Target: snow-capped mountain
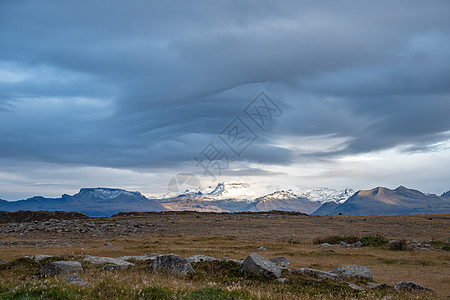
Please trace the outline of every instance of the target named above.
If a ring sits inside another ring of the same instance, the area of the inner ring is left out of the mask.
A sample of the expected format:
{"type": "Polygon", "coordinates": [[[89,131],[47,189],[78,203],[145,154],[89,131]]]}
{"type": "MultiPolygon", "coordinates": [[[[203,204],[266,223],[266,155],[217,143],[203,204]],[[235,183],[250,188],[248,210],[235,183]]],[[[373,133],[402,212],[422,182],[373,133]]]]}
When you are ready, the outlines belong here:
{"type": "Polygon", "coordinates": [[[344,202],[356,192],[351,189],[338,190],[327,188],[312,188],[298,187],[294,189],[298,196],[303,197],[315,202],[325,203],[328,202],[335,202],[339,204],[344,202]]]}
{"type": "Polygon", "coordinates": [[[163,199],[178,198],[182,197],[191,198],[196,198],[200,197],[206,201],[232,199],[236,201],[243,201],[252,202],[261,197],[271,195],[272,198],[276,197],[277,199],[296,198],[305,198],[313,202],[321,202],[319,203],[331,202],[342,203],[355,193],[352,189],[337,190],[326,188],[316,188],[296,187],[292,189],[288,189],[284,190],[279,186],[259,184],[255,184],[243,182],[223,182],[214,187],[212,186],[197,188],[192,188],[181,193],[168,193],[156,198],[163,199]]]}
{"type": "Polygon", "coordinates": [[[189,189],[182,193],[174,194],[165,194],[158,199],[166,209],[173,210],[226,211],[232,212],[243,211],[258,211],[279,210],[298,211],[307,213],[311,213],[317,209],[324,203],[329,202],[342,203],[353,194],[353,190],[347,189],[339,191],[326,188],[308,188],[300,187],[285,190],[273,185],[266,185],[262,183],[232,182],[223,182],[214,187],[212,186],[201,188],[189,189]]]}

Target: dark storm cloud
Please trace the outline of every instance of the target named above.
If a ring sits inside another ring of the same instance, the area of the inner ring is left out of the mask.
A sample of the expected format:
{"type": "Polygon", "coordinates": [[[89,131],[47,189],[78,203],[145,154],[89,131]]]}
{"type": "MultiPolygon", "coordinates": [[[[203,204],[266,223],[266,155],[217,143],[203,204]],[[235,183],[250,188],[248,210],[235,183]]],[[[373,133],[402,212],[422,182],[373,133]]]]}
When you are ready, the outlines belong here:
{"type": "Polygon", "coordinates": [[[175,166],[191,159],[221,132],[234,117],[243,115],[242,109],[263,89],[279,103],[285,113],[268,132],[258,132],[260,138],[246,152],[243,160],[261,163],[288,164],[295,159],[294,152],[272,142],[285,136],[334,135],[351,139],[346,148],[335,153],[358,153],[407,145],[412,150],[428,151],[432,145],[449,137],[444,133],[450,130],[450,69],[447,64],[450,54],[448,13],[450,5],[447,1],[375,1],[330,1],[317,3],[294,1],[211,2],[207,1],[150,3],[146,1],[95,1],[58,2],[54,1],[1,1],[0,6],[0,117],[1,158],[8,158],[124,168],[175,166]]]}

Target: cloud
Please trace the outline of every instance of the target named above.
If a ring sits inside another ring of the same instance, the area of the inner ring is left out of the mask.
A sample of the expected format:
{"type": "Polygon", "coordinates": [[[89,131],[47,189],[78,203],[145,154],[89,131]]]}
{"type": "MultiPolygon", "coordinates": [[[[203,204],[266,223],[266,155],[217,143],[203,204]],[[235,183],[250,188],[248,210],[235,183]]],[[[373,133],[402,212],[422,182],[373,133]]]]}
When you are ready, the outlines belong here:
{"type": "Polygon", "coordinates": [[[249,165],[287,166],[306,160],[332,160],[344,155],[356,155],[402,147],[403,151],[436,151],[436,145],[449,139],[450,69],[446,63],[450,58],[450,23],[447,12],[450,8],[448,1],[433,1],[433,5],[424,5],[422,1],[379,1],[375,2],[331,1],[316,3],[301,1],[257,1],[212,3],[207,1],[183,2],[109,1],[61,3],[25,1],[0,2],[0,91],[0,121],[0,159],[78,166],[141,170],[175,170],[193,163],[193,158],[237,116],[245,118],[244,108],[263,89],[283,109],[283,116],[273,121],[269,130],[262,132],[246,119],[259,136],[241,157],[232,157],[246,170],[242,174],[259,174],[249,165]],[[294,145],[316,136],[329,137],[329,147],[311,145],[306,153],[294,145]],[[338,145],[332,144],[335,138],[346,142],[338,145]]]}

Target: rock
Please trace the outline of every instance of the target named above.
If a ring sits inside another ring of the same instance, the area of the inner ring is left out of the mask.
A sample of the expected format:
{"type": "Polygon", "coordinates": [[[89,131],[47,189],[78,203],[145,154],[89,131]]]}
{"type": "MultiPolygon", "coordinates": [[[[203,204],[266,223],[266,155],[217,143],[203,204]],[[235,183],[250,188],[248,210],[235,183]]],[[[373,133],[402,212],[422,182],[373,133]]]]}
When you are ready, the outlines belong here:
{"type": "Polygon", "coordinates": [[[64,282],[77,285],[83,286],[87,286],[88,284],[81,278],[75,273],[72,273],[63,279],[64,281],[64,282]]]}
{"type": "Polygon", "coordinates": [[[266,251],[267,249],[266,248],[261,246],[262,247],[260,247],[256,250],[262,251],[266,251]]]}
{"type": "Polygon", "coordinates": [[[33,260],[38,261],[48,258],[53,256],[52,255],[36,254],[37,255],[25,256],[25,258],[28,258],[33,260]]]}
{"type": "Polygon", "coordinates": [[[193,263],[195,263],[205,261],[217,261],[217,259],[209,256],[201,255],[193,255],[186,259],[192,264],[193,263]]]}
{"type": "Polygon", "coordinates": [[[349,282],[345,282],[348,286],[356,290],[364,290],[364,288],[362,288],[362,287],[355,284],[349,282]]]}
{"type": "Polygon", "coordinates": [[[346,247],[350,245],[349,244],[343,241],[341,241],[338,245],[342,247],[346,247]]]}
{"type": "Polygon", "coordinates": [[[331,247],[332,245],[328,243],[323,243],[318,246],[323,248],[324,247],[331,247]]]}
{"type": "MultiPolygon", "coordinates": [[[[124,260],[117,258],[103,257],[89,256],[84,257],[84,261],[90,262],[94,264],[110,264],[108,265],[116,266],[115,269],[121,269],[129,267],[134,267],[135,265],[134,264],[124,260]]],[[[111,267],[110,267],[108,268],[113,268],[111,267]]]]}
{"type": "Polygon", "coordinates": [[[354,247],[362,247],[363,245],[361,241],[358,241],[354,243],[351,245],[354,247]]]}
{"type": "Polygon", "coordinates": [[[5,264],[7,264],[9,262],[5,260],[0,260],[0,265],[5,264]]]}
{"type": "Polygon", "coordinates": [[[174,254],[167,255],[162,255],[157,257],[152,264],[151,268],[155,270],[165,270],[178,275],[185,275],[190,272],[195,273],[195,272],[190,263],[187,259],[181,257],[174,254]]]}
{"type": "Polygon", "coordinates": [[[319,270],[308,268],[303,268],[296,270],[296,271],[302,274],[314,277],[317,277],[325,279],[336,279],[339,277],[335,274],[333,274],[329,272],[319,270]]]}
{"type": "Polygon", "coordinates": [[[106,246],[112,246],[112,243],[111,242],[107,242],[103,245],[106,246]]]}
{"type": "Polygon", "coordinates": [[[421,291],[432,292],[434,291],[430,289],[419,284],[409,281],[403,281],[395,284],[394,288],[397,290],[417,291],[421,291]]]}
{"type": "Polygon", "coordinates": [[[323,250],[323,252],[328,253],[333,253],[336,251],[331,249],[325,249],[327,250],[323,250]]]}
{"type": "Polygon", "coordinates": [[[285,283],[289,280],[286,278],[278,278],[277,281],[283,283],[285,283]]]}
{"type": "Polygon", "coordinates": [[[277,257],[273,258],[271,258],[268,260],[272,262],[277,266],[283,268],[289,268],[291,264],[290,260],[284,257],[277,257]]]}
{"type": "Polygon", "coordinates": [[[69,273],[75,271],[83,271],[83,269],[81,263],[77,261],[58,261],[47,264],[38,270],[39,274],[42,276],[55,276],[61,274],[69,273]]]}
{"type": "Polygon", "coordinates": [[[117,259],[120,259],[126,261],[130,260],[143,261],[154,260],[160,255],[158,254],[144,254],[146,255],[130,256],[125,256],[117,257],[117,259]]]}
{"type": "Polygon", "coordinates": [[[363,266],[357,265],[346,265],[348,266],[343,266],[332,270],[328,272],[334,274],[341,278],[358,279],[364,279],[373,280],[373,275],[370,269],[367,268],[363,266]]]}
{"type": "Polygon", "coordinates": [[[383,284],[381,284],[373,282],[368,282],[367,281],[366,286],[371,289],[377,288],[383,286],[383,284]]]}
{"type": "Polygon", "coordinates": [[[253,253],[246,258],[241,266],[240,271],[245,273],[252,272],[261,274],[265,274],[276,278],[280,278],[281,274],[281,269],[272,262],[261,256],[259,254],[253,253]]]}
{"type": "Polygon", "coordinates": [[[244,260],[245,259],[231,259],[227,257],[223,257],[219,260],[222,261],[231,261],[235,262],[239,264],[242,264],[244,260]]]}

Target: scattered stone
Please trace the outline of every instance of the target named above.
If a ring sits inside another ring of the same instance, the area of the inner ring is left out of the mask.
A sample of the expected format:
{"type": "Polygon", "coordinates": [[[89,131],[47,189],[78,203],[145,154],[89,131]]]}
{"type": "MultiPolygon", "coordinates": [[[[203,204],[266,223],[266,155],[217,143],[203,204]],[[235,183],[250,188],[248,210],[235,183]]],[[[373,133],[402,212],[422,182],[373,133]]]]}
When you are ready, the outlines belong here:
{"type": "Polygon", "coordinates": [[[38,261],[48,258],[53,256],[52,255],[36,254],[37,255],[25,256],[25,258],[28,258],[33,260],[38,261]]]}
{"type": "Polygon", "coordinates": [[[112,246],[112,243],[111,242],[107,242],[103,245],[106,246],[112,246]]]}
{"type": "Polygon", "coordinates": [[[5,260],[0,260],[0,265],[5,264],[7,264],[9,262],[5,260]]]}
{"type": "Polygon", "coordinates": [[[264,274],[278,278],[280,278],[281,274],[281,269],[272,262],[263,257],[256,253],[253,253],[246,258],[241,266],[240,271],[245,273],[252,272],[258,273],[260,274],[264,274]]]}
{"type": "Polygon", "coordinates": [[[397,290],[417,291],[433,292],[433,290],[424,286],[421,285],[410,281],[403,281],[395,284],[394,288],[397,290]]]}
{"type": "Polygon", "coordinates": [[[383,284],[381,284],[373,282],[368,282],[367,281],[366,286],[371,289],[377,288],[383,286],[383,284]]]}
{"type": "Polygon", "coordinates": [[[325,250],[322,251],[326,253],[331,253],[335,252],[335,250],[329,249],[325,250]]]}
{"type": "Polygon", "coordinates": [[[193,255],[186,259],[192,264],[193,263],[195,263],[205,261],[217,261],[217,259],[213,257],[202,255],[193,255]]]}
{"type": "Polygon", "coordinates": [[[90,262],[94,264],[105,264],[114,265],[121,269],[124,268],[130,267],[134,267],[135,265],[134,264],[124,260],[116,258],[105,257],[87,256],[84,259],[84,261],[90,262]]]}
{"type": "Polygon", "coordinates": [[[318,246],[323,248],[324,247],[331,247],[332,245],[328,243],[323,243],[318,246]]]}
{"type": "Polygon", "coordinates": [[[63,279],[64,281],[64,282],[77,285],[83,286],[87,286],[88,284],[81,278],[75,273],[72,273],[63,279]]]}
{"type": "Polygon", "coordinates": [[[302,274],[314,277],[317,277],[325,279],[336,279],[339,277],[335,274],[333,274],[329,272],[319,270],[308,268],[301,268],[296,271],[302,274]]]}
{"type": "Polygon", "coordinates": [[[289,280],[286,278],[279,278],[275,280],[278,280],[276,281],[283,283],[285,283],[289,280]]]}
{"type": "Polygon", "coordinates": [[[154,260],[160,255],[158,254],[144,254],[146,255],[130,256],[125,256],[117,257],[117,259],[120,259],[126,261],[132,260],[139,261],[143,261],[154,260]]]}
{"type": "Polygon", "coordinates": [[[244,260],[245,259],[231,259],[227,257],[223,257],[219,260],[222,261],[231,261],[235,262],[239,264],[242,264],[244,260]]]}
{"type": "Polygon", "coordinates": [[[261,246],[261,247],[258,248],[259,251],[267,251],[267,249],[266,248],[261,246]]]}
{"type": "Polygon", "coordinates": [[[335,274],[339,277],[343,278],[356,279],[364,279],[373,280],[373,275],[370,269],[367,268],[363,266],[357,265],[346,265],[348,266],[343,266],[329,271],[329,273],[335,274]]]}
{"type": "Polygon", "coordinates": [[[362,247],[363,245],[361,241],[358,241],[354,243],[351,245],[354,247],[362,247]]]}
{"type": "Polygon", "coordinates": [[[152,264],[151,268],[155,270],[165,270],[178,275],[185,275],[190,272],[195,273],[195,272],[188,260],[182,257],[178,256],[174,254],[167,255],[162,255],[157,257],[152,264]]]}
{"type": "Polygon", "coordinates": [[[343,247],[348,247],[349,245],[349,244],[343,241],[342,241],[337,245],[343,247]]]}
{"type": "Polygon", "coordinates": [[[291,264],[291,261],[284,257],[276,257],[274,258],[270,258],[269,260],[277,266],[283,268],[289,268],[291,264]]]}
{"type": "Polygon", "coordinates": [[[356,290],[364,290],[364,288],[361,288],[363,287],[357,285],[350,282],[345,282],[348,286],[356,290]]]}
{"type": "Polygon", "coordinates": [[[61,274],[63,274],[75,271],[83,271],[83,269],[81,263],[77,261],[58,261],[47,264],[38,270],[39,274],[42,276],[55,276],[61,274]]]}

